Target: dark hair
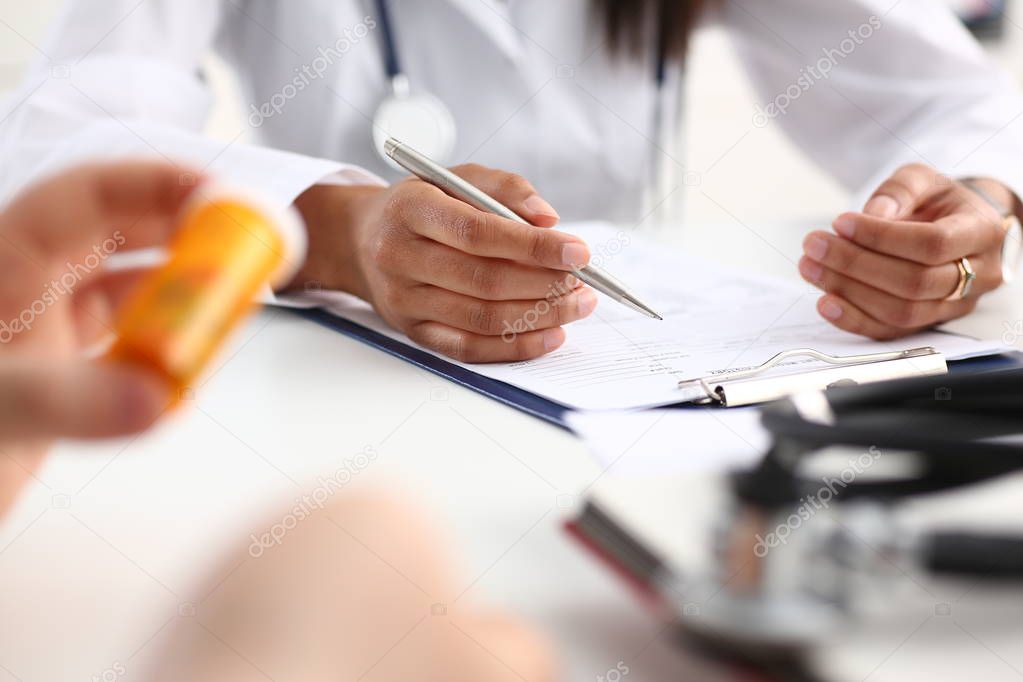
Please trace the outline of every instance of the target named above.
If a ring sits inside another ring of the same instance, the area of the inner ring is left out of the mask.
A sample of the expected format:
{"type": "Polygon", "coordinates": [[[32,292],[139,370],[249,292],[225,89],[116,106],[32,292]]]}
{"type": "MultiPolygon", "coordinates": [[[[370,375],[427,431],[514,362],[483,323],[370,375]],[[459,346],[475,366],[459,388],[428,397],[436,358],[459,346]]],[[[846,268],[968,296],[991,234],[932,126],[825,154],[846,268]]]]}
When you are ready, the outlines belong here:
{"type": "Polygon", "coordinates": [[[651,49],[650,38],[655,39],[656,57],[665,60],[671,59],[684,60],[691,32],[704,9],[715,0],[595,0],[598,14],[604,26],[609,47],[614,53],[638,56],[651,49]]]}

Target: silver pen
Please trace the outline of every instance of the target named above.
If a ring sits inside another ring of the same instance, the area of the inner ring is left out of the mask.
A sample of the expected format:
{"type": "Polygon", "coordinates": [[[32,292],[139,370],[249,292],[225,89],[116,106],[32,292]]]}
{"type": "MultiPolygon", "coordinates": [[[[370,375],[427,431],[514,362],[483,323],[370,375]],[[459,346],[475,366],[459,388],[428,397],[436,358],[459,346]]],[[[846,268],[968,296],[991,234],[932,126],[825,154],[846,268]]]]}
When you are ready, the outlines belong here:
{"type": "MultiPolygon", "coordinates": [[[[523,224],[530,224],[517,214],[481,190],[400,141],[390,137],[385,143],[384,148],[386,155],[409,172],[441,189],[450,195],[477,208],[523,224]]],[[[571,271],[578,279],[622,304],[649,317],[662,320],[661,316],[644,303],[623,284],[609,273],[591,263],[571,271]]]]}

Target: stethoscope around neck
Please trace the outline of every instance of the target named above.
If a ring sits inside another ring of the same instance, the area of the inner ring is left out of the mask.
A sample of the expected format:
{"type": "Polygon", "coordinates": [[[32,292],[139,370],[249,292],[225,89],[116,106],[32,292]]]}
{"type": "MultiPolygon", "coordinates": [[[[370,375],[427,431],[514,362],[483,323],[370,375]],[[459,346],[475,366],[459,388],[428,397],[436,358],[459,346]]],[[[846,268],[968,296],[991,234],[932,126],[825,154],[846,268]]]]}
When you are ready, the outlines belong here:
{"type": "Polygon", "coordinates": [[[454,117],[448,107],[438,98],[426,92],[412,93],[409,78],[402,67],[393,28],[388,0],[375,0],[385,70],[390,90],[378,107],[373,119],[373,138],[375,147],[380,157],[395,170],[403,170],[384,152],[384,144],[389,137],[399,139],[442,165],[447,165],[451,162],[457,137],[457,129],[454,117]]]}
{"type": "MultiPolygon", "coordinates": [[[[377,108],[372,123],[374,145],[380,157],[395,170],[403,170],[385,153],[384,146],[389,137],[398,139],[442,165],[452,164],[458,134],[455,119],[450,109],[437,97],[427,92],[411,90],[409,78],[402,65],[392,19],[390,0],[373,0],[376,10],[384,68],[388,81],[389,91],[377,108]]],[[[664,94],[668,80],[668,61],[663,57],[654,61],[657,90],[654,126],[657,150],[653,153],[648,187],[650,195],[645,201],[650,207],[663,202],[663,198],[669,194],[674,183],[674,163],[666,162],[667,150],[675,147],[672,108],[664,94]]]]}

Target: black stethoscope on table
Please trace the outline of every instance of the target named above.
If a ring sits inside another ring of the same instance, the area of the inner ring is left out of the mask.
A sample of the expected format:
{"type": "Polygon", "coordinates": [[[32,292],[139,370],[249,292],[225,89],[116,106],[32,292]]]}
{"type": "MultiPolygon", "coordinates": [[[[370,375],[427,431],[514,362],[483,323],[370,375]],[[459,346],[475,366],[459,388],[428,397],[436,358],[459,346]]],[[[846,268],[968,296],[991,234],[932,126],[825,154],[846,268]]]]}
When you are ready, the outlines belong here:
{"type": "Polygon", "coordinates": [[[905,564],[936,577],[1010,581],[1018,588],[1023,580],[1023,534],[972,527],[905,527],[893,516],[900,503],[931,494],[959,490],[1023,472],[1023,368],[850,386],[797,395],[765,406],[761,422],[772,438],[772,446],[754,469],[728,475],[730,495],[716,532],[713,568],[703,580],[716,595],[697,619],[681,620],[683,637],[729,660],[740,659],[780,673],[770,679],[811,679],[797,672],[808,650],[828,642],[857,621],[855,585],[864,578],[877,586],[885,576],[899,577],[890,567],[905,564]],[[835,446],[863,454],[822,474],[819,466],[835,446]],[[884,461],[875,475],[869,468],[874,461],[884,461]],[[825,502],[830,514],[814,513],[825,502]]]}
{"type": "MultiPolygon", "coordinates": [[[[437,97],[427,92],[415,92],[411,90],[409,77],[403,68],[395,34],[390,0],[374,0],[377,17],[384,68],[390,91],[376,109],[372,122],[374,146],[382,159],[395,170],[403,170],[385,153],[384,144],[390,138],[398,139],[442,165],[452,163],[457,136],[457,126],[451,110],[437,97]]],[[[668,78],[668,66],[665,57],[655,60],[658,101],[656,106],[654,126],[661,150],[673,145],[663,91],[668,78]]],[[[655,164],[651,171],[651,182],[656,183],[666,171],[656,164],[659,157],[655,155],[655,164]]]]}
{"type": "Polygon", "coordinates": [[[822,447],[837,445],[904,453],[915,461],[913,477],[886,481],[863,481],[845,487],[843,499],[858,497],[892,500],[911,495],[930,493],[978,483],[1023,470],[1023,369],[975,373],[844,387],[815,395],[810,404],[797,397],[771,405],[763,411],[762,422],[775,441],[759,467],[747,476],[743,489],[753,498],[769,503],[769,497],[798,494],[806,486],[814,486],[816,479],[805,481],[798,474],[799,465],[822,447]],[[775,474],[784,474],[785,485],[765,484],[775,474]]]}

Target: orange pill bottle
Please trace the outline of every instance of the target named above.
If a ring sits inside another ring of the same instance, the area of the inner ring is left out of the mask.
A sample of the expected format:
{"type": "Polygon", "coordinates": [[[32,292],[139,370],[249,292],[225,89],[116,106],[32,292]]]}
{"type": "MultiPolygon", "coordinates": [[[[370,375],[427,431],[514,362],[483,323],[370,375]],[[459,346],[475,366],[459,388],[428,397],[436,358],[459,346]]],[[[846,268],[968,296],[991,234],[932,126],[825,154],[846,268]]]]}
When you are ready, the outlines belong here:
{"type": "Polygon", "coordinates": [[[167,248],[167,260],[146,275],[115,316],[115,336],[107,356],[112,360],[142,365],[165,378],[171,384],[175,403],[185,395],[229,335],[249,313],[260,293],[287,282],[304,260],[306,240],[303,225],[295,209],[276,210],[241,192],[219,188],[202,188],[183,210],[178,226],[167,248]]]}

